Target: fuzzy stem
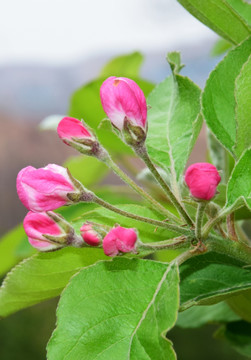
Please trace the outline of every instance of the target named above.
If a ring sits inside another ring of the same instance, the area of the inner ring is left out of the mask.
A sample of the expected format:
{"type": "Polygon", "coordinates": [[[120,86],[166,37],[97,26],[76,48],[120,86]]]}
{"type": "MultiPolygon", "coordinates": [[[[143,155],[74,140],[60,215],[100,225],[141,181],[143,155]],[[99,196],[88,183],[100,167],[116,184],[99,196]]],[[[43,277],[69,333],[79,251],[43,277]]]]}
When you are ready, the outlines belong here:
{"type": "Polygon", "coordinates": [[[168,185],[159,173],[155,166],[152,162],[147,152],[145,145],[141,145],[140,147],[134,147],[134,149],[137,154],[145,163],[156,179],[163,189],[167,195],[169,199],[176,208],[177,210],[188,225],[192,226],[194,224],[193,223],[186,211],[180,203],[172,192],[168,185]]]}
{"type": "Polygon", "coordinates": [[[191,236],[194,234],[189,230],[184,228],[176,225],[165,223],[167,222],[152,219],[150,218],[139,216],[120,209],[110,204],[93,194],[93,202],[97,203],[103,207],[108,209],[121,215],[139,221],[149,223],[153,225],[171,230],[185,235],[191,236]]]}
{"type": "MultiPolygon", "coordinates": [[[[215,235],[211,234],[210,235],[205,242],[205,252],[215,252],[221,254],[223,254],[238,260],[248,265],[251,265],[251,247],[243,243],[232,241],[228,239],[224,239],[215,235]]],[[[172,261],[180,265],[190,258],[195,256],[203,254],[199,251],[195,252],[188,250],[181,254],[176,258],[172,261]]]]}
{"type": "Polygon", "coordinates": [[[175,215],[170,212],[160,204],[139,186],[129,177],[116,165],[110,157],[107,157],[104,161],[105,164],[111,169],[126,183],[133,189],[150,204],[152,208],[153,208],[160,213],[173,220],[176,222],[181,222],[181,220],[175,216],[175,215]]]}
{"type": "Polygon", "coordinates": [[[195,235],[198,240],[201,240],[202,234],[202,227],[204,212],[207,205],[207,202],[204,202],[202,201],[198,203],[196,218],[195,235]]]}
{"type": "Polygon", "coordinates": [[[238,206],[234,205],[230,207],[223,209],[218,213],[216,217],[207,222],[204,227],[202,233],[202,239],[206,239],[208,236],[211,229],[220,221],[230,213],[236,210],[240,207],[242,206],[242,204],[238,206]]]}
{"type": "Polygon", "coordinates": [[[200,255],[195,253],[194,253],[189,250],[186,251],[182,253],[173,260],[172,262],[179,264],[177,265],[179,266],[184,263],[184,262],[192,257],[197,256],[195,255],[200,255]]]}
{"type": "Polygon", "coordinates": [[[251,247],[246,244],[240,242],[232,241],[228,239],[223,239],[212,234],[210,234],[208,238],[205,242],[206,248],[207,246],[208,251],[212,251],[226,255],[232,257],[249,265],[251,264],[251,247]]]}
{"type": "Polygon", "coordinates": [[[158,251],[156,250],[169,249],[176,249],[184,247],[190,246],[190,242],[187,242],[186,240],[187,238],[183,236],[182,236],[171,239],[165,240],[160,242],[150,243],[144,243],[140,242],[138,243],[139,247],[139,249],[148,249],[158,251]]]}
{"type": "Polygon", "coordinates": [[[83,240],[82,237],[81,237],[77,235],[75,235],[71,240],[69,244],[72,246],[77,248],[88,247],[88,243],[87,245],[83,240]]]}
{"type": "Polygon", "coordinates": [[[236,241],[238,241],[238,237],[235,230],[234,213],[234,212],[227,215],[227,224],[228,236],[231,240],[236,241]]]}

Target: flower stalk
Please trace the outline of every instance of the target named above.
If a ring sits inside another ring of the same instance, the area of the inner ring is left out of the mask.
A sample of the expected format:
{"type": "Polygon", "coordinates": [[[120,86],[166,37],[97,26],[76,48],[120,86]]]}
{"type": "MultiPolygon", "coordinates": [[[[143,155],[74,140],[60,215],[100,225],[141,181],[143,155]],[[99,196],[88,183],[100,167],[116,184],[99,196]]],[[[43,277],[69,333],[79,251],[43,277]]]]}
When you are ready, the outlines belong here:
{"type": "Polygon", "coordinates": [[[181,248],[188,247],[190,246],[190,242],[189,242],[187,237],[183,236],[180,236],[175,238],[166,240],[160,242],[148,243],[142,243],[142,242],[138,240],[138,249],[141,250],[154,250],[154,251],[166,249],[177,249],[181,248]]]}
{"type": "Polygon", "coordinates": [[[202,234],[202,227],[204,214],[207,204],[209,203],[205,201],[199,201],[198,204],[196,218],[195,233],[195,237],[196,235],[197,240],[201,240],[202,234]]]}
{"type": "Polygon", "coordinates": [[[228,215],[227,216],[226,220],[227,226],[228,237],[233,241],[238,241],[238,237],[235,229],[234,214],[234,212],[233,212],[228,215]]]}
{"type": "Polygon", "coordinates": [[[175,207],[187,224],[191,226],[193,225],[193,221],[192,220],[184,208],[177,199],[166,182],[164,180],[152,162],[149,156],[145,146],[146,145],[142,144],[138,147],[134,147],[134,150],[138,156],[142,159],[154,176],[162,188],[165,192],[171,202],[175,207]]]}
{"type": "Polygon", "coordinates": [[[152,209],[153,208],[160,213],[164,215],[169,219],[171,219],[176,222],[181,222],[181,220],[165,208],[153,198],[139,186],[128,176],[114,163],[112,159],[108,156],[103,160],[106,165],[115,173],[127,184],[134,190],[151,205],[152,209]]]}
{"type": "Polygon", "coordinates": [[[150,218],[139,216],[120,209],[110,204],[93,194],[93,202],[94,202],[100,205],[105,208],[106,208],[123,216],[134,219],[135,220],[147,223],[154,225],[158,227],[167,228],[165,229],[171,230],[175,232],[190,236],[193,236],[193,232],[191,230],[172,224],[167,223],[163,221],[155,220],[150,218]]]}
{"type": "Polygon", "coordinates": [[[217,224],[230,213],[236,210],[242,206],[242,203],[238,203],[226,208],[224,208],[217,214],[218,215],[206,223],[202,231],[202,239],[206,239],[208,236],[212,228],[217,224]]]}
{"type": "Polygon", "coordinates": [[[207,240],[204,242],[206,246],[208,251],[211,251],[229,256],[239,260],[239,261],[243,262],[248,265],[251,265],[251,247],[244,243],[239,242],[235,241],[231,241],[228,239],[224,239],[215,235],[211,234],[210,234],[207,240]]]}

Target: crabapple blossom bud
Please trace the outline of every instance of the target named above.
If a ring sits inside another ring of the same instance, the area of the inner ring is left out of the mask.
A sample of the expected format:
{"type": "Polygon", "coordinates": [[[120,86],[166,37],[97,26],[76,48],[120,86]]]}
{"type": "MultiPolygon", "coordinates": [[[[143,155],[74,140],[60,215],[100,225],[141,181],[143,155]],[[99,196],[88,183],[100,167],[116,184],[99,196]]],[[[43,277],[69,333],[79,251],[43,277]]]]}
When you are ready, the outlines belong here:
{"type": "Polygon", "coordinates": [[[126,118],[133,128],[140,128],[145,135],[147,123],[147,109],[146,100],[142,90],[140,88],[133,80],[126,78],[122,77],[118,77],[112,76],[105,80],[102,85],[100,89],[100,93],[101,101],[103,108],[105,112],[115,127],[120,130],[124,130],[125,120],[126,118]]]}
{"type": "Polygon", "coordinates": [[[18,173],[17,180],[17,192],[20,199],[26,208],[34,212],[41,212],[56,209],[64,205],[77,201],[81,194],[83,193],[84,189],[80,183],[75,179],[71,175],[66,168],[54,164],[50,164],[45,167],[37,169],[31,166],[24,168],[18,173]]]}
{"type": "Polygon", "coordinates": [[[134,228],[126,228],[119,226],[110,230],[108,234],[104,237],[103,241],[103,245],[104,253],[108,256],[115,256],[120,252],[125,253],[130,252],[135,250],[135,244],[137,240],[137,234],[134,228]]]}
{"type": "Polygon", "coordinates": [[[87,128],[80,120],[70,117],[64,117],[59,123],[57,129],[58,136],[68,145],[70,144],[68,143],[75,140],[81,142],[81,140],[90,139],[94,136],[89,132],[87,128]]]}
{"type": "Polygon", "coordinates": [[[83,121],[70,117],[64,117],[58,125],[57,130],[58,135],[67,145],[71,146],[83,154],[91,156],[95,156],[101,160],[108,155],[106,151],[105,151],[97,140],[95,136],[83,121]]]}
{"type": "Polygon", "coordinates": [[[185,174],[185,181],[193,197],[204,200],[210,200],[215,196],[216,192],[217,186],[221,180],[221,178],[215,166],[209,163],[196,163],[188,167],[185,174]]]}
{"type": "Polygon", "coordinates": [[[86,243],[92,246],[97,246],[100,244],[101,240],[101,238],[97,231],[96,232],[93,228],[93,225],[90,223],[84,223],[80,229],[80,231],[81,235],[85,243],[86,243]]]}
{"type": "MultiPolygon", "coordinates": [[[[77,237],[74,232],[70,225],[59,215],[55,213],[51,212],[45,212],[35,213],[30,211],[24,219],[23,223],[24,229],[28,237],[30,244],[37,249],[41,251],[45,251],[58,249],[70,244],[75,241],[77,237]]],[[[78,238],[78,243],[80,242],[78,238]]]]}

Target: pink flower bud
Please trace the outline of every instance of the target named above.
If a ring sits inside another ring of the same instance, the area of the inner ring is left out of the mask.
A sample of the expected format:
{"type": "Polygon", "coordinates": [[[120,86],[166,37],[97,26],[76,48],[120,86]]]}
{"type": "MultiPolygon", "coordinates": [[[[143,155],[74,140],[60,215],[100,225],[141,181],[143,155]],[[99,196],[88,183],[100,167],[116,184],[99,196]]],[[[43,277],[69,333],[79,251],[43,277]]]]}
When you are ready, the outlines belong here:
{"type": "Polygon", "coordinates": [[[210,200],[215,196],[216,192],[217,186],[221,180],[221,178],[215,166],[209,163],[196,163],[188,167],[185,174],[185,181],[190,190],[191,194],[196,198],[206,200],[210,200]]]}
{"type": "Polygon", "coordinates": [[[101,240],[100,235],[94,230],[93,229],[93,225],[88,223],[85,224],[84,223],[80,229],[81,235],[84,241],[88,244],[92,246],[97,246],[100,244],[101,240]]]}
{"type": "Polygon", "coordinates": [[[67,196],[68,193],[79,192],[79,190],[73,182],[65,168],[54,164],[50,164],[45,167],[37,169],[31,166],[26,167],[19,172],[17,178],[17,192],[20,199],[26,208],[35,212],[39,212],[57,209],[58,208],[66,204],[71,203],[67,196]]]}
{"type": "Polygon", "coordinates": [[[104,110],[114,126],[122,131],[124,124],[125,117],[134,125],[144,128],[146,127],[147,111],[147,107],[145,97],[142,91],[138,85],[132,80],[127,78],[122,77],[118,77],[112,76],[105,80],[102,85],[100,89],[101,102],[104,110]]]}
{"type": "Polygon", "coordinates": [[[80,141],[84,139],[92,138],[92,135],[80,120],[70,117],[64,117],[60,122],[58,125],[57,129],[58,135],[68,146],[69,144],[70,146],[69,141],[76,139],[80,141]]]}
{"type": "Polygon", "coordinates": [[[56,222],[45,212],[37,213],[29,212],[24,219],[23,225],[29,241],[32,246],[41,251],[46,251],[60,248],[64,246],[64,244],[62,241],[62,237],[66,234],[56,222]],[[58,238],[59,240],[58,242],[50,240],[44,236],[50,236],[54,238],[58,238]]]}
{"type": "Polygon", "coordinates": [[[104,148],[100,144],[95,136],[87,127],[83,122],[77,119],[69,117],[64,117],[60,122],[57,128],[58,135],[67,145],[71,146],[81,153],[90,156],[94,156],[102,161],[108,157],[108,154],[104,148]]]}
{"type": "Polygon", "coordinates": [[[107,234],[103,240],[103,245],[104,253],[108,256],[115,256],[120,252],[125,253],[133,251],[135,248],[135,244],[137,240],[137,235],[136,231],[132,228],[124,228],[119,226],[109,230],[111,231],[107,234]]]}

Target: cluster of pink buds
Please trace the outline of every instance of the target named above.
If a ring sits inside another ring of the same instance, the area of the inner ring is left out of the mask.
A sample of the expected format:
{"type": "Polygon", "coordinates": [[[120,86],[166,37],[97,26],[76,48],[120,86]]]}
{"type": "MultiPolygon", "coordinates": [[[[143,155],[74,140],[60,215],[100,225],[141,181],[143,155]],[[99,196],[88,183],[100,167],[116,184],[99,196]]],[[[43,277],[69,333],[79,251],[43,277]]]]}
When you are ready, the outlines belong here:
{"type": "MultiPolygon", "coordinates": [[[[67,245],[80,246],[84,244],[91,246],[99,246],[102,241],[102,236],[91,223],[83,224],[80,230],[81,242],[70,225],[63,218],[59,221],[56,214],[51,211],[65,205],[69,205],[81,201],[91,201],[91,193],[85,190],[81,184],[71,176],[67,169],[57,165],[50,164],[45,167],[39,169],[29,166],[20,171],[17,178],[17,190],[19,198],[26,208],[30,211],[25,218],[24,227],[31,245],[42,251],[56,249],[67,245]]],[[[100,91],[101,101],[105,111],[114,126],[121,131],[126,129],[127,133],[135,133],[140,139],[145,139],[147,111],[146,101],[143,92],[134,81],[124,78],[109,77],[103,84],[100,91]]],[[[98,142],[96,137],[84,122],[71,117],[64,117],[60,122],[57,129],[58,134],[65,144],[73,147],[80,152],[87,155],[95,156],[102,160],[107,157],[107,153],[98,142]]],[[[132,229],[117,227],[108,232],[103,241],[104,252],[109,256],[113,256],[119,253],[133,251],[137,238],[136,232],[132,229]]]]}
{"type": "MultiPolygon", "coordinates": [[[[80,229],[80,235],[76,235],[70,224],[59,215],[51,211],[63,206],[84,201],[90,202],[94,200],[94,194],[85,189],[82,184],[73,177],[68,170],[63,167],[54,164],[50,164],[45,167],[39,169],[29,166],[20,171],[17,178],[17,192],[21,201],[29,211],[24,220],[24,227],[31,245],[42,251],[57,249],[67,245],[78,246],[102,246],[106,255],[113,256],[123,253],[136,251],[137,232],[133,229],[116,226],[108,232],[100,232],[92,223],[84,223],[80,229]]],[[[101,102],[104,110],[113,125],[122,136],[125,142],[135,148],[143,144],[146,138],[147,130],[147,106],[145,97],[142,91],[134,81],[128,78],[112,76],[105,80],[100,89],[101,102]]],[[[57,129],[58,134],[64,143],[73,147],[83,154],[94,156],[103,161],[109,156],[106,150],[101,146],[92,130],[81,120],[70,117],[64,117],[60,122],[57,129]]],[[[185,181],[193,197],[200,200],[210,200],[215,196],[217,186],[221,179],[216,168],[212,165],[207,163],[198,163],[191,166],[186,170],[185,181]]]]}
{"type": "MultiPolygon", "coordinates": [[[[81,247],[87,244],[91,246],[97,246],[101,244],[102,237],[93,227],[91,223],[85,224],[80,228],[81,236],[76,235],[75,231],[67,221],[61,216],[51,211],[56,209],[64,205],[72,204],[82,196],[88,198],[88,194],[80,183],[75,179],[71,175],[65,168],[54,164],[50,164],[45,167],[39,169],[29,166],[21,170],[17,177],[17,191],[21,201],[29,211],[24,220],[23,225],[29,241],[31,245],[41,251],[46,251],[58,249],[69,245],[77,247],[81,247]]],[[[127,252],[133,250],[132,246],[127,246],[131,228],[128,235],[126,228],[120,228],[125,230],[124,237],[120,240],[126,246],[119,245],[116,253],[120,252],[127,252]]],[[[110,253],[106,251],[106,240],[103,246],[105,253],[110,256],[114,256],[115,252],[110,253]]]]}
{"type": "Polygon", "coordinates": [[[70,224],[63,218],[52,211],[62,206],[72,204],[82,198],[88,198],[89,194],[78,181],[71,176],[67,169],[58,165],[50,164],[45,167],[37,169],[31,166],[26,167],[20,171],[17,177],[17,192],[21,201],[29,211],[24,220],[24,228],[31,245],[41,251],[54,250],[69,245],[79,247],[84,243],[81,237],[76,235],[70,224]]]}
{"type": "Polygon", "coordinates": [[[135,229],[131,228],[126,228],[119,226],[112,228],[105,236],[102,241],[102,235],[98,229],[91,223],[84,223],[80,229],[81,234],[84,242],[91,246],[98,246],[102,243],[104,252],[107,256],[115,256],[121,253],[136,252],[137,233],[135,229]]]}

